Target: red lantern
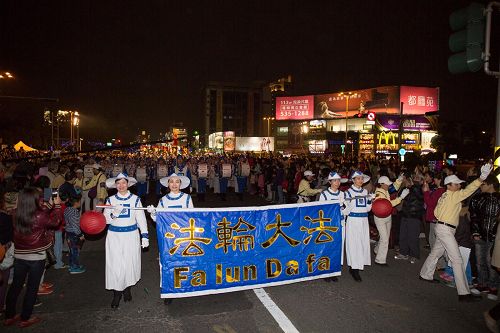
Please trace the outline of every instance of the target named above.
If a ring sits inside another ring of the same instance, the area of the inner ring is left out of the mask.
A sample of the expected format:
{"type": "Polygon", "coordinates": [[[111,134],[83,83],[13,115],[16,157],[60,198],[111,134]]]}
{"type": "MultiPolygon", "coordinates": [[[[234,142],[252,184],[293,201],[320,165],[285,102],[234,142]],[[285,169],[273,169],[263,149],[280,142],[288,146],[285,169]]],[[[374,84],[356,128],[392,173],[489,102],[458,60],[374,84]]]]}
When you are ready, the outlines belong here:
{"type": "Polygon", "coordinates": [[[390,216],[393,208],[391,203],[389,200],[380,198],[374,201],[372,205],[372,211],[376,217],[383,218],[390,216]]]}
{"type": "Polygon", "coordinates": [[[93,211],[89,211],[82,214],[80,221],[80,227],[83,232],[87,234],[94,235],[101,233],[105,229],[106,225],[106,221],[105,217],[102,213],[93,211]]]}

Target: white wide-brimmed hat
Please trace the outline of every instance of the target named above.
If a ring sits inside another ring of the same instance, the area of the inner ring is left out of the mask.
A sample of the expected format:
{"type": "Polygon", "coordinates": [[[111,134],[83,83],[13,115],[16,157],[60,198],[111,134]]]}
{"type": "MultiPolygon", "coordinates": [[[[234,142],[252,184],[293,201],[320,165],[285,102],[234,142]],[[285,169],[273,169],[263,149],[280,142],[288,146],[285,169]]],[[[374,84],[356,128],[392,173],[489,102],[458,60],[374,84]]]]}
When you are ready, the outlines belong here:
{"type": "Polygon", "coordinates": [[[337,180],[335,179],[341,180],[342,178],[337,172],[333,171],[329,173],[328,177],[328,181],[333,180],[337,180]]]}
{"type": "Polygon", "coordinates": [[[449,175],[451,176],[447,176],[444,181],[444,185],[453,184],[460,184],[465,182],[465,181],[460,179],[455,175],[449,175]]]}
{"type": "Polygon", "coordinates": [[[161,185],[168,188],[168,183],[170,178],[179,178],[181,182],[180,189],[183,189],[189,186],[190,184],[190,180],[188,177],[175,174],[176,173],[174,173],[170,175],[170,176],[162,178],[160,180],[161,185]]]}
{"type": "Polygon", "coordinates": [[[371,177],[365,174],[358,170],[357,170],[353,172],[351,176],[351,179],[353,179],[357,177],[363,177],[363,183],[365,183],[369,181],[371,177]]]}
{"type": "Polygon", "coordinates": [[[393,184],[393,182],[391,182],[387,176],[381,176],[378,180],[378,184],[382,184],[389,185],[389,186],[393,184]]]}
{"type": "Polygon", "coordinates": [[[137,182],[137,180],[135,178],[127,176],[125,173],[119,173],[116,177],[108,178],[106,181],[106,187],[109,188],[116,188],[116,181],[122,179],[126,179],[128,184],[128,187],[130,187],[136,184],[137,182]]]}
{"type": "Polygon", "coordinates": [[[313,176],[315,175],[312,171],[308,170],[306,171],[304,171],[304,176],[313,176]]]}

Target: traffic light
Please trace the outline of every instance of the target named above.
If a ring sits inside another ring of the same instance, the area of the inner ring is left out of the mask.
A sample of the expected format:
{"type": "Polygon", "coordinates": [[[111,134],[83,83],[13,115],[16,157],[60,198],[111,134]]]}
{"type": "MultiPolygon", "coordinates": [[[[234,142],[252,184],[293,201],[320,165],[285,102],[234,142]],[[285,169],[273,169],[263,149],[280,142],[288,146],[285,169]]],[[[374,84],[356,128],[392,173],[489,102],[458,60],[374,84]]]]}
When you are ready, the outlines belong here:
{"type": "Polygon", "coordinates": [[[449,23],[452,30],[455,31],[449,38],[449,48],[454,54],[448,58],[448,69],[453,74],[469,72],[475,72],[481,69],[484,62],[482,56],[485,38],[485,7],[481,4],[473,2],[468,6],[452,13],[449,18],[449,23]]]}

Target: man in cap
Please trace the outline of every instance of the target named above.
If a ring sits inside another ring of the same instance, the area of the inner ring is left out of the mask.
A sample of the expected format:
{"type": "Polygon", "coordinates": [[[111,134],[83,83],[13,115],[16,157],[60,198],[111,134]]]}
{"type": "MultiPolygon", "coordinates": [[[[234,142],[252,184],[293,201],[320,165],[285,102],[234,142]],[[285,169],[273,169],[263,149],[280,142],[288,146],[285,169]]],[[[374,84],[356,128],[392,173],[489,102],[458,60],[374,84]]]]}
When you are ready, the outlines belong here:
{"type": "Polygon", "coordinates": [[[419,277],[421,280],[433,283],[439,283],[439,280],[433,278],[436,266],[438,260],[446,251],[453,270],[456,285],[458,294],[458,300],[462,302],[469,302],[481,299],[472,296],[467,281],[465,273],[465,267],[455,237],[455,233],[459,220],[459,214],[462,207],[461,202],[474,193],[488,176],[493,168],[491,164],[487,163],[481,167],[481,173],[480,177],[469,184],[465,189],[461,189],[461,185],[464,181],[460,179],[455,175],[450,175],[445,178],[444,183],[447,188],[447,190],[440,198],[434,212],[437,219],[435,229],[436,237],[436,241],[430,253],[421,269],[419,277]]]}
{"type": "MultiPolygon", "coordinates": [[[[83,188],[84,191],[89,191],[87,195],[92,201],[92,209],[96,209],[95,208],[97,204],[104,204],[104,200],[105,200],[107,196],[107,192],[105,182],[107,177],[102,173],[100,164],[95,163],[92,165],[93,173],[93,177],[83,188]]],[[[85,209],[90,208],[86,206],[85,209]]]]}
{"type": "MultiPolygon", "coordinates": [[[[374,220],[379,234],[379,240],[374,249],[376,255],[375,264],[383,266],[387,266],[386,261],[389,243],[389,239],[392,225],[392,216],[390,215],[384,218],[374,216],[374,220]]],[[[408,195],[409,191],[408,189],[404,189],[399,197],[391,200],[389,192],[389,188],[392,184],[397,191],[400,187],[403,180],[403,175],[401,175],[393,184],[387,176],[381,176],[378,181],[379,186],[375,191],[375,200],[386,199],[390,201],[393,208],[396,206],[408,195]]]]}
{"type": "Polygon", "coordinates": [[[303,179],[300,181],[297,192],[298,198],[299,196],[297,203],[300,203],[307,202],[311,201],[310,197],[314,196],[322,192],[324,190],[320,189],[312,189],[310,185],[310,184],[313,180],[315,175],[312,171],[309,170],[305,170],[303,175],[303,179]]]}
{"type": "Polygon", "coordinates": [[[372,205],[372,197],[367,190],[363,188],[363,184],[369,181],[370,177],[364,174],[360,171],[354,171],[351,177],[353,184],[345,193],[345,200],[346,209],[349,213],[346,219],[346,255],[350,273],[356,282],[361,282],[362,280],[358,270],[363,270],[365,265],[371,265],[370,248],[370,240],[368,216],[372,205]]]}

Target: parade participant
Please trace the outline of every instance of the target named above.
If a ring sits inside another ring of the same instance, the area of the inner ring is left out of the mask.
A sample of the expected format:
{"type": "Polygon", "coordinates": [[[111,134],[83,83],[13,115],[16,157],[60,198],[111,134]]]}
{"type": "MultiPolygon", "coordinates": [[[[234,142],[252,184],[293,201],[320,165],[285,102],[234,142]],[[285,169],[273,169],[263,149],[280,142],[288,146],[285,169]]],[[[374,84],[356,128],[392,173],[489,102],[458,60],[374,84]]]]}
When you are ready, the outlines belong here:
{"type": "MultiPolygon", "coordinates": [[[[92,166],[93,172],[93,176],[91,179],[82,189],[88,191],[87,195],[92,202],[92,209],[96,210],[95,209],[97,204],[103,204],[105,199],[107,196],[107,192],[105,182],[107,177],[102,173],[100,164],[94,163],[92,166]]],[[[86,211],[90,210],[91,208],[86,206],[86,211]]]]}
{"type": "Polygon", "coordinates": [[[188,187],[190,183],[189,178],[184,176],[180,176],[174,173],[167,177],[160,179],[161,184],[169,189],[169,193],[168,193],[160,199],[156,208],[153,205],[149,205],[147,210],[151,215],[152,219],[156,222],[156,209],[157,208],[194,208],[193,202],[191,197],[188,193],[181,192],[181,190],[188,187]]]}
{"type": "Polygon", "coordinates": [[[324,190],[320,189],[312,189],[310,185],[310,184],[313,180],[315,175],[312,171],[308,170],[306,170],[303,174],[303,179],[300,181],[297,192],[298,198],[297,203],[302,203],[311,201],[311,197],[315,196],[315,195],[320,193],[324,190]]]}
{"type": "MultiPolygon", "coordinates": [[[[386,260],[389,244],[389,240],[392,224],[392,217],[390,214],[388,217],[382,218],[374,216],[374,220],[379,234],[379,240],[374,249],[376,255],[375,264],[385,266],[387,266],[386,260]]],[[[392,184],[397,191],[399,189],[403,180],[402,174],[393,184],[387,176],[381,176],[378,181],[379,186],[375,191],[375,197],[374,201],[380,199],[388,199],[393,207],[397,206],[408,194],[410,190],[404,189],[399,197],[392,200],[388,191],[392,184]]]]}
{"type": "Polygon", "coordinates": [[[168,167],[165,160],[161,157],[158,161],[158,164],[155,171],[156,171],[155,175],[156,183],[156,195],[160,196],[161,194],[161,185],[160,180],[168,175],[168,167]]]}
{"type": "Polygon", "coordinates": [[[116,188],[118,193],[106,199],[106,204],[114,207],[114,209],[105,209],[104,213],[107,224],[109,224],[106,240],[106,279],[105,288],[109,290],[113,290],[113,298],[111,306],[115,310],[119,305],[122,295],[125,302],[132,301],[131,288],[141,279],[141,248],[149,247],[148,231],[146,218],[143,210],[126,209],[130,207],[140,208],[142,205],[139,197],[129,192],[128,188],[136,183],[135,179],[122,173],[116,177],[107,179],[105,184],[109,188],[116,188]],[[140,229],[140,237],[136,230],[140,229]]]}
{"type": "Polygon", "coordinates": [[[9,326],[20,320],[19,327],[28,327],[42,320],[38,317],[31,316],[37,297],[37,293],[42,276],[44,272],[46,259],[46,250],[52,246],[52,239],[46,235],[48,229],[58,226],[61,222],[62,216],[60,205],[61,201],[58,195],[48,203],[43,203],[41,192],[35,188],[25,188],[18,194],[17,205],[14,220],[14,244],[15,250],[14,259],[14,277],[6,298],[6,308],[4,325],[9,326]],[[16,315],[17,298],[22,290],[26,281],[26,291],[23,302],[21,315],[16,315]],[[54,203],[54,209],[51,208],[54,203]]]}
{"type": "MultiPolygon", "coordinates": [[[[175,161],[175,164],[172,172],[180,176],[184,176],[188,178],[191,182],[191,173],[188,165],[184,159],[181,155],[178,155],[175,161]]],[[[186,188],[189,194],[191,192],[190,188],[186,188]]]]}
{"type": "Polygon", "coordinates": [[[236,169],[236,174],[237,188],[235,191],[240,201],[243,201],[243,194],[245,191],[247,186],[248,178],[249,174],[250,176],[250,166],[245,156],[241,156],[237,164],[236,169]]]}
{"type": "Polygon", "coordinates": [[[197,179],[198,183],[197,190],[197,196],[198,200],[202,202],[205,201],[205,197],[207,184],[207,179],[209,175],[209,167],[207,163],[205,161],[204,157],[201,157],[199,162],[196,168],[197,179]]]}
{"type": "MultiPolygon", "coordinates": [[[[343,215],[348,212],[344,210],[345,193],[339,190],[341,180],[341,176],[337,172],[333,171],[328,174],[328,180],[331,186],[325,190],[321,193],[319,197],[319,201],[333,201],[341,206],[341,214],[343,215]]],[[[345,226],[345,219],[342,215],[341,219],[342,233],[341,261],[342,266],[343,265],[344,259],[345,226]]],[[[332,281],[335,282],[338,280],[337,277],[330,277],[323,280],[328,282],[332,281]]]]}
{"type": "Polygon", "coordinates": [[[356,282],[361,282],[362,280],[358,270],[363,270],[365,265],[371,265],[370,250],[370,239],[368,215],[371,209],[373,195],[369,194],[367,190],[362,187],[364,183],[369,181],[370,177],[364,174],[360,171],[354,171],[351,177],[353,184],[345,193],[345,202],[346,208],[349,213],[346,218],[346,236],[345,238],[347,263],[349,267],[349,271],[356,282]]]}
{"type": "Polygon", "coordinates": [[[142,200],[147,194],[149,185],[147,173],[148,175],[147,168],[145,161],[142,158],[139,163],[139,165],[135,170],[135,177],[137,181],[136,188],[137,186],[137,194],[142,200]]]}
{"type": "Polygon", "coordinates": [[[470,196],[480,187],[482,182],[487,178],[492,169],[492,165],[488,163],[481,167],[481,176],[468,185],[465,189],[461,189],[461,185],[464,181],[459,179],[456,175],[450,175],[446,177],[444,183],[448,190],[440,198],[434,212],[437,219],[435,229],[436,237],[436,241],[430,253],[421,269],[419,277],[423,281],[439,283],[439,280],[433,278],[438,259],[446,252],[452,267],[458,294],[458,300],[465,302],[475,301],[477,298],[472,296],[466,279],[465,270],[462,257],[456,240],[454,236],[459,219],[459,215],[461,208],[461,202],[470,196]]]}
{"type": "Polygon", "coordinates": [[[233,173],[233,167],[227,159],[222,159],[221,163],[219,165],[219,186],[220,196],[222,201],[226,201],[226,196],[228,184],[229,179],[232,177],[233,173]]]}

